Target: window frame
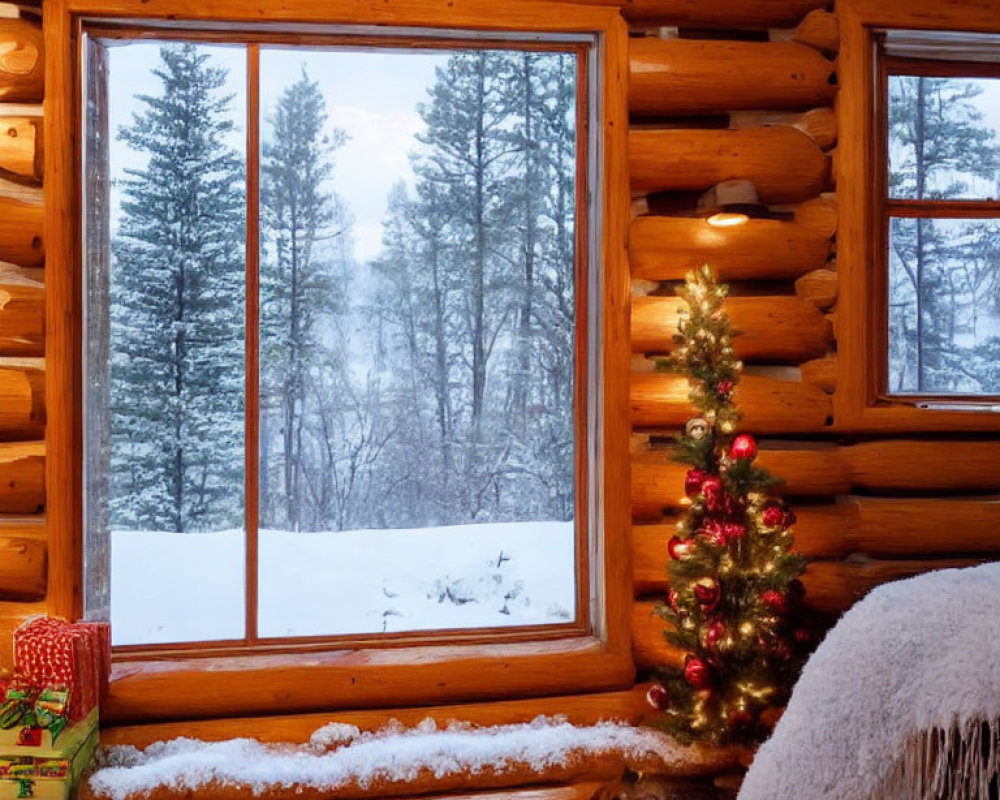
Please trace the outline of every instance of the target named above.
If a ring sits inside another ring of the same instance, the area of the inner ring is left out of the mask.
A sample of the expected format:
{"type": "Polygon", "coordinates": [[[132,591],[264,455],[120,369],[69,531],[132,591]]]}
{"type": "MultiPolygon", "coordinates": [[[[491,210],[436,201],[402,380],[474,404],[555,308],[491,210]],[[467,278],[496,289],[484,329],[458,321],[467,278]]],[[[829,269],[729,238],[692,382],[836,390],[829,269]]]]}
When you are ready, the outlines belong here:
{"type": "Polygon", "coordinates": [[[310,0],[280,2],[223,0],[208,7],[194,0],[51,0],[45,11],[46,77],[45,122],[46,230],[49,264],[47,303],[48,409],[46,472],[50,537],[50,612],[73,618],[82,614],[83,513],[82,237],[81,175],[78,148],[83,116],[79,107],[81,48],[84,21],[95,18],[147,25],[180,20],[248,28],[257,23],[387,26],[454,31],[585,33],[596,37],[591,64],[600,77],[594,94],[596,147],[591,159],[594,185],[589,186],[600,221],[600,239],[590,238],[599,282],[590,303],[599,303],[596,361],[599,382],[588,401],[597,422],[595,448],[599,456],[590,466],[591,507],[600,535],[589,542],[589,581],[580,575],[590,614],[586,627],[568,634],[521,628],[506,642],[476,634],[442,632],[443,643],[406,635],[376,649],[363,639],[348,649],[257,653],[221,652],[194,660],[168,650],[147,659],[116,662],[102,715],[112,722],[432,703],[631,687],[635,672],[630,647],[631,578],[629,542],[628,277],[624,252],[628,210],[625,85],[627,77],[627,30],[615,8],[508,0],[502,15],[490,0],[406,0],[326,10],[310,0]]]}
{"type": "MultiPolygon", "coordinates": [[[[853,432],[959,431],[1000,430],[1000,414],[975,409],[977,405],[994,402],[989,395],[893,395],[887,392],[888,284],[888,218],[892,210],[927,202],[888,199],[887,84],[890,59],[880,57],[880,31],[887,29],[1000,33],[991,0],[964,0],[944,6],[931,0],[916,0],[902,7],[889,0],[845,0],[839,8],[842,41],[840,54],[838,116],[840,125],[837,170],[839,216],[838,247],[839,300],[837,305],[838,379],[834,395],[835,429],[853,432]],[[960,408],[922,408],[917,405],[928,400],[960,408]]],[[[980,201],[944,203],[956,210],[991,204],[980,201]]]]}

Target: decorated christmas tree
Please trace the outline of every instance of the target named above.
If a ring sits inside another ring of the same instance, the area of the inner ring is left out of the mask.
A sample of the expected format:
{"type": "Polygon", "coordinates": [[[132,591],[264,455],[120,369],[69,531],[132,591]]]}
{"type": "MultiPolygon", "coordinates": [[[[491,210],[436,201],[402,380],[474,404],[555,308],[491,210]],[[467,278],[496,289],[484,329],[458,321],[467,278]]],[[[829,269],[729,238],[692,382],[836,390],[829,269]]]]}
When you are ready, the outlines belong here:
{"type": "Polygon", "coordinates": [[[669,544],[669,595],[658,611],[666,621],[665,638],[685,652],[683,668],[662,667],[647,697],[651,705],[663,712],[662,726],[681,740],[752,744],[767,736],[767,711],[784,705],[812,639],[801,621],[803,559],[792,551],[794,515],[772,491],[778,481],[755,463],[759,446],[752,435],[736,433],[741,417],[733,398],[743,368],[732,347],[730,323],[722,308],[727,292],[707,266],[689,274],[678,294],[684,301],[672,354],[657,363],[659,369],[686,375],[690,386],[690,401],[698,411],[676,440],[675,459],[690,465],[685,480],[684,510],[669,544]]]}

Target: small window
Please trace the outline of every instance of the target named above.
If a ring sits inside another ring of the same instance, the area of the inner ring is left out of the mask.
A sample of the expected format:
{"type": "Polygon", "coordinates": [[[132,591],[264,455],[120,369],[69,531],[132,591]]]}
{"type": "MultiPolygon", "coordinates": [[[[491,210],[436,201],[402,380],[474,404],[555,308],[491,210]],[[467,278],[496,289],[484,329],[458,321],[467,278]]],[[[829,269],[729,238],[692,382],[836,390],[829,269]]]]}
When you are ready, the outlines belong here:
{"type": "Polygon", "coordinates": [[[596,312],[588,308],[586,88],[582,81],[590,37],[431,39],[317,34],[306,46],[266,35],[220,38],[94,28],[87,37],[85,155],[85,442],[87,605],[91,614],[109,606],[114,645],[129,652],[186,646],[199,651],[345,642],[450,630],[549,633],[587,627],[588,470],[594,428],[590,336],[596,312]]]}
{"type": "Polygon", "coordinates": [[[881,235],[888,286],[882,393],[915,401],[918,406],[962,408],[962,403],[1000,396],[1000,49],[997,37],[890,31],[882,39],[882,150],[885,155],[886,178],[882,195],[881,235]]]}

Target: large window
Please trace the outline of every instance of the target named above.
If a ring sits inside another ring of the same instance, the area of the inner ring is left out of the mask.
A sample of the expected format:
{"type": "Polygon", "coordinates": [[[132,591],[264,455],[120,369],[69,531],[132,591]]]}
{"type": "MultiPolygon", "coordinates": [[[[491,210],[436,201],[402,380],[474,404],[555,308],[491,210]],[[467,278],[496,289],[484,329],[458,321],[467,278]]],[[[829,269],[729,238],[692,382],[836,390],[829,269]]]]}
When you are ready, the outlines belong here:
{"type": "Polygon", "coordinates": [[[882,193],[883,257],[888,281],[883,392],[890,396],[912,397],[918,406],[933,408],[962,408],[962,404],[1000,395],[1000,51],[994,38],[899,31],[890,31],[882,35],[880,104],[884,111],[880,126],[887,178],[882,193]]]}
{"type": "Polygon", "coordinates": [[[200,35],[92,28],[87,39],[85,145],[85,443],[87,603],[92,614],[108,605],[114,644],[132,650],[197,645],[198,650],[376,638],[417,631],[537,629],[537,635],[588,627],[587,553],[595,521],[586,501],[595,405],[588,401],[594,369],[587,238],[588,37],[433,39],[330,35],[308,39],[258,35],[219,41],[200,35]]]}

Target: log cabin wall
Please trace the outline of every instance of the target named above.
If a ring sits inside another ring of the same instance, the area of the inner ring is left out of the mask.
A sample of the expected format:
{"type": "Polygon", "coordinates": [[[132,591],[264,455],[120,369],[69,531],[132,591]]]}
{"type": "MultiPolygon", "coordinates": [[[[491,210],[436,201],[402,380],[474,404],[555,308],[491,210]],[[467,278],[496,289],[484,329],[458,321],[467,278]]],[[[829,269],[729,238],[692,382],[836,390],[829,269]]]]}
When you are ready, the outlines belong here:
{"type": "Polygon", "coordinates": [[[670,349],[678,303],[672,291],[689,269],[708,262],[732,288],[727,308],[739,335],[733,342],[747,369],[739,390],[745,429],[761,436],[761,462],[786,482],[781,489],[797,510],[797,548],[811,560],[805,576],[807,602],[827,625],[876,584],[930,570],[996,559],[1000,549],[994,530],[1000,518],[1000,476],[995,435],[913,430],[884,434],[855,430],[836,418],[838,292],[836,165],[838,117],[836,68],[840,37],[834,6],[821,0],[744,0],[724,4],[679,0],[634,0],[622,9],[631,26],[630,163],[634,212],[629,247],[633,286],[633,475],[634,650],[639,668],[681,659],[662,639],[662,624],[652,610],[666,589],[666,550],[683,485],[684,467],[667,461],[669,438],[690,415],[682,379],[653,372],[653,357],[670,349]],[[699,195],[728,178],[752,180],[774,219],[752,219],[741,227],[715,228],[693,214],[699,195]]]}
{"type": "MultiPolygon", "coordinates": [[[[742,335],[735,344],[748,369],[740,390],[746,429],[761,435],[761,461],[781,477],[798,514],[797,543],[811,561],[807,575],[808,602],[830,620],[874,585],[886,580],[998,556],[1000,544],[991,532],[1000,519],[1000,476],[995,437],[935,434],[856,435],[835,418],[838,272],[836,264],[837,18],[823,0],[632,0],[622,10],[631,25],[631,177],[635,211],[629,249],[634,286],[632,411],[634,428],[631,491],[633,515],[634,654],[640,669],[678,657],[666,645],[652,604],[665,590],[666,547],[683,484],[683,470],[665,457],[668,438],[689,416],[685,385],[675,378],[652,372],[652,357],[669,349],[677,304],[671,293],[686,271],[707,261],[732,285],[728,310],[742,335]],[[713,228],[691,213],[698,196],[721,180],[748,178],[778,219],[756,219],[739,228],[713,228]]],[[[46,586],[73,576],[48,576],[45,515],[44,270],[41,135],[44,70],[39,8],[29,3],[0,3],[0,667],[10,664],[10,631],[27,616],[46,610],[46,586]]],[[[557,712],[583,723],[607,715],[638,721],[642,713],[642,683],[632,692],[470,706],[440,714],[490,723],[557,712]]],[[[250,732],[253,719],[225,728],[206,724],[198,733],[209,738],[250,732]]],[[[308,734],[316,721],[306,717],[283,721],[288,738],[308,734]]],[[[718,754],[692,771],[723,770],[735,762],[718,754]]],[[[364,712],[368,728],[407,711],[364,712]]],[[[109,731],[113,741],[139,741],[136,729],[109,731]]],[[[145,729],[147,739],[170,733],[168,725],[145,729]]]]}
{"type": "Polygon", "coordinates": [[[44,62],[39,8],[30,4],[0,2],[0,668],[10,664],[10,632],[24,617],[44,610],[48,579],[46,527],[44,510],[45,408],[45,301],[42,174],[42,110],[44,62]]]}

